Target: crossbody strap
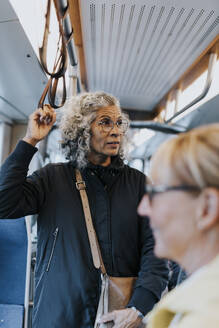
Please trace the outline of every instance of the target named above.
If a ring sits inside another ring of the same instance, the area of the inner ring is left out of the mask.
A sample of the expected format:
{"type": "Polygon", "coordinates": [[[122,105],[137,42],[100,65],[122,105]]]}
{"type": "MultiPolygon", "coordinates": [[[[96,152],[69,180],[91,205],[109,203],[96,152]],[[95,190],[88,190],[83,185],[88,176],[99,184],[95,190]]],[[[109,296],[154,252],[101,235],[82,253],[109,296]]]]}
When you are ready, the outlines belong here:
{"type": "Polygon", "coordinates": [[[76,178],[76,188],[79,190],[81,198],[84,213],[87,230],[92,255],[94,266],[98,269],[100,268],[102,273],[106,275],[106,271],[105,266],[103,262],[101,253],[99,245],[93,223],[91,215],[89,203],[86,191],[86,185],[79,170],[75,168],[76,178]]]}

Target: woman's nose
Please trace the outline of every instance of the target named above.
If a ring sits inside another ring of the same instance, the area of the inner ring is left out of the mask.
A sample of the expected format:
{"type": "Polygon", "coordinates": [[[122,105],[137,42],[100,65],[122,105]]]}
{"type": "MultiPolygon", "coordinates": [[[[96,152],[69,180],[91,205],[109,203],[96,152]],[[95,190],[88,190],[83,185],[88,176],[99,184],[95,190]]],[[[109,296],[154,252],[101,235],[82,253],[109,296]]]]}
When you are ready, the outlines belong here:
{"type": "Polygon", "coordinates": [[[138,206],[138,207],[137,211],[140,216],[150,216],[151,209],[150,206],[148,196],[145,194],[142,198],[138,206]]]}
{"type": "Polygon", "coordinates": [[[111,130],[110,131],[110,135],[116,135],[116,136],[120,135],[120,131],[117,125],[117,124],[114,123],[114,124],[111,130]]]}

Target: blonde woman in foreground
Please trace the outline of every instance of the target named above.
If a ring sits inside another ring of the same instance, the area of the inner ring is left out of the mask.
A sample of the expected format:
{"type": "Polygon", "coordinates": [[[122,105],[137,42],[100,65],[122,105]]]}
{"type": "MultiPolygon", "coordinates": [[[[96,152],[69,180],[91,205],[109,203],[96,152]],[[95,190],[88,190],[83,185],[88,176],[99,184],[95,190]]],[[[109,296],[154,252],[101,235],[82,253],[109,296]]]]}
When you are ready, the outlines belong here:
{"type": "Polygon", "coordinates": [[[149,216],[151,225],[155,238],[155,253],[158,257],[171,259],[178,262],[187,272],[190,277],[182,284],[164,297],[148,316],[147,328],[214,328],[219,327],[219,124],[213,124],[195,129],[176,138],[170,140],[161,146],[153,158],[151,174],[153,186],[146,186],[146,193],[143,197],[138,210],[139,214],[149,216]]]}

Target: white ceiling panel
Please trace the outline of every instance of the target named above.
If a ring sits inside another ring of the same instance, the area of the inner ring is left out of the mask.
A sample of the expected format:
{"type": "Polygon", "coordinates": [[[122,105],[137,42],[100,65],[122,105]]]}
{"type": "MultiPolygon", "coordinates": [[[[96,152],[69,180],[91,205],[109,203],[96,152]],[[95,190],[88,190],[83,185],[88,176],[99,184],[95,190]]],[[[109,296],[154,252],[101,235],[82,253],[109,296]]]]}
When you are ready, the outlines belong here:
{"type": "MultiPolygon", "coordinates": [[[[0,114],[10,118],[14,120],[21,121],[27,120],[28,116],[36,108],[40,97],[46,82],[47,78],[43,72],[36,55],[20,23],[18,19],[12,20],[5,20],[5,21],[0,24],[0,42],[1,46],[0,57],[0,114]]],[[[2,3],[0,2],[0,11],[2,15],[2,3]]]]}
{"type": "Polygon", "coordinates": [[[118,96],[123,107],[127,108],[151,110],[209,44],[219,34],[219,0],[206,0],[158,1],[146,1],[138,0],[128,1],[80,0],[83,40],[89,90],[104,90],[118,96]]]}

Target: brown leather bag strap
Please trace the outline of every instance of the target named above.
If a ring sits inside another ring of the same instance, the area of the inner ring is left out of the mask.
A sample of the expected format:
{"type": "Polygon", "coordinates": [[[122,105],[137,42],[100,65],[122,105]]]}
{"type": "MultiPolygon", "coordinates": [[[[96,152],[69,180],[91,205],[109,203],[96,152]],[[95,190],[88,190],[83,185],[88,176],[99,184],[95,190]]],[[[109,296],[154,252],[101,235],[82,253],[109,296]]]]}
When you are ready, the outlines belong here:
{"type": "Polygon", "coordinates": [[[98,241],[95,230],[94,228],[90,210],[89,203],[86,191],[86,185],[79,170],[75,168],[76,178],[76,188],[79,190],[81,198],[84,213],[85,219],[88,235],[91,251],[93,259],[94,266],[98,269],[100,268],[102,273],[106,275],[106,271],[105,266],[103,262],[101,253],[98,241]]]}

